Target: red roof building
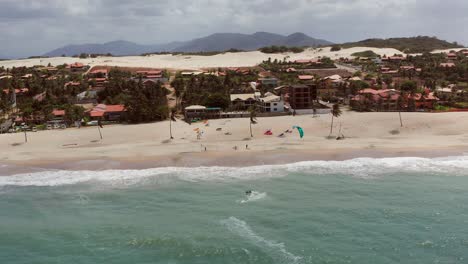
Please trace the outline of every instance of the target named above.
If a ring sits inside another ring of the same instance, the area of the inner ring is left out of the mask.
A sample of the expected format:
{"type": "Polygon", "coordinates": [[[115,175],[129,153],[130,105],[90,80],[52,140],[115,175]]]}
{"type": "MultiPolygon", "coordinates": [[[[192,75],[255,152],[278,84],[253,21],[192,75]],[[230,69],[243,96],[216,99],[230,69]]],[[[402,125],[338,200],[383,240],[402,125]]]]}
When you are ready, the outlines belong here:
{"type": "Polygon", "coordinates": [[[367,88],[369,89],[364,89],[358,92],[358,95],[354,96],[351,100],[351,106],[357,109],[364,109],[365,107],[369,107],[374,110],[381,111],[394,111],[399,109],[403,109],[409,107],[409,101],[413,98],[415,105],[416,109],[433,109],[434,105],[439,99],[428,89],[425,90],[424,95],[420,93],[412,94],[414,95],[408,94],[403,98],[402,106],[398,106],[398,101],[401,96],[401,92],[393,89],[385,89],[379,90],[373,89],[367,88]]]}
{"type": "Polygon", "coordinates": [[[111,105],[99,104],[90,111],[89,114],[92,119],[103,119],[109,121],[118,121],[122,119],[125,114],[126,110],[124,105],[111,105]]]}
{"type": "MultiPolygon", "coordinates": [[[[13,89],[15,90],[15,94],[17,95],[21,95],[26,93],[30,91],[29,90],[28,88],[18,88],[20,89],[16,88],[18,89],[13,89]]],[[[10,92],[10,90],[9,89],[5,89],[2,91],[6,94],[9,94],[10,92]]]]}

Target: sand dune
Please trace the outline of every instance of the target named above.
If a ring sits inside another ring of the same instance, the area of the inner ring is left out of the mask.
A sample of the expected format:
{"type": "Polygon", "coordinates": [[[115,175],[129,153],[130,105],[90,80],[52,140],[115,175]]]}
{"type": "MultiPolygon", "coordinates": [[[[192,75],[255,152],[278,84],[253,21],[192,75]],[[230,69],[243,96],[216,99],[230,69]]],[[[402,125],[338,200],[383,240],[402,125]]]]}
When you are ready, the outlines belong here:
{"type": "Polygon", "coordinates": [[[286,58],[287,60],[310,59],[326,56],[335,59],[342,57],[345,58],[352,58],[351,54],[362,51],[371,50],[380,55],[386,55],[403,54],[396,49],[386,48],[382,49],[376,48],[360,47],[345,49],[335,52],[331,52],[329,47],[324,48],[308,49],[301,53],[266,54],[258,51],[233,53],[228,53],[211,56],[173,55],[130,56],[124,57],[104,57],[85,59],[66,57],[61,57],[37,59],[28,59],[18,60],[0,61],[0,66],[8,68],[25,66],[30,67],[37,65],[48,65],[49,63],[54,66],[73,63],[78,61],[86,65],[94,66],[101,65],[129,67],[141,67],[160,68],[183,69],[194,69],[224,67],[249,67],[257,65],[268,58],[282,60],[286,58]]]}

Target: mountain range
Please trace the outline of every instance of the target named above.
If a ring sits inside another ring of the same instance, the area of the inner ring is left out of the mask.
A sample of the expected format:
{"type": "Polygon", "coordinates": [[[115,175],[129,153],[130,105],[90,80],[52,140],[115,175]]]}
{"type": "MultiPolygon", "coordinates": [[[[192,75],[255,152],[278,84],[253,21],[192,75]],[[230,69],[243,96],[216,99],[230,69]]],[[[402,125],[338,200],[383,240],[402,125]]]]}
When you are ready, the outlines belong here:
{"type": "Polygon", "coordinates": [[[134,55],[140,55],[145,53],[166,52],[204,52],[225,51],[231,49],[244,50],[249,51],[272,45],[294,47],[310,46],[314,47],[334,44],[325,40],[313,38],[303,33],[295,33],[287,36],[265,32],[258,32],[253,34],[225,33],[218,33],[205,37],[183,42],[172,42],[163,44],[147,45],[143,45],[128,41],[121,40],[100,44],[92,44],[70,45],[56,49],[43,55],[50,57],[78,55],[82,53],[95,54],[103,54],[110,53],[115,56],[134,55]]]}

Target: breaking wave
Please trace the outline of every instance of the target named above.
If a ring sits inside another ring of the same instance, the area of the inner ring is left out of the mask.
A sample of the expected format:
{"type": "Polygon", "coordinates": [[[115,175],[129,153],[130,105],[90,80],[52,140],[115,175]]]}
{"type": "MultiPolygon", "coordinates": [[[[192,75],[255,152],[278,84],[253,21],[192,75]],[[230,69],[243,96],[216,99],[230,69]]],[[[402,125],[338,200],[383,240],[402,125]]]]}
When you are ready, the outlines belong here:
{"type": "Polygon", "coordinates": [[[270,255],[274,259],[280,263],[298,263],[303,258],[295,255],[290,252],[288,252],[284,244],[273,241],[268,240],[255,233],[246,222],[243,221],[234,217],[229,218],[221,221],[221,224],[225,226],[229,231],[245,239],[249,242],[253,244],[261,249],[270,255]]]}
{"type": "Polygon", "coordinates": [[[368,179],[376,178],[383,175],[402,172],[407,173],[415,173],[436,174],[456,176],[468,176],[468,156],[453,157],[429,159],[425,158],[384,158],[380,159],[366,158],[361,158],[343,161],[308,161],[282,165],[265,165],[239,168],[225,167],[203,167],[193,168],[171,167],[137,170],[74,171],[57,170],[53,171],[45,171],[7,176],[0,176],[0,187],[5,186],[58,186],[92,182],[100,182],[115,185],[131,185],[140,183],[146,180],[171,180],[176,179],[193,182],[214,181],[233,181],[283,177],[296,172],[314,175],[341,174],[359,178],[368,179]]]}

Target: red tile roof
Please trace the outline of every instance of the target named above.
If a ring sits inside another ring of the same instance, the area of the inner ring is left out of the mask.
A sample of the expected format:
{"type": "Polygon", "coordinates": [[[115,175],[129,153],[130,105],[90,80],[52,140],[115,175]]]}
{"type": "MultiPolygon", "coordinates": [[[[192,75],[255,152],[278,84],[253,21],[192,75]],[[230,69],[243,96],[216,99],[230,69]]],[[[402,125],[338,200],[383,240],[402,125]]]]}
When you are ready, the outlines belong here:
{"type": "Polygon", "coordinates": [[[65,110],[61,110],[55,109],[52,111],[52,115],[57,116],[64,116],[65,114],[65,110]]]}
{"type": "Polygon", "coordinates": [[[84,66],[84,64],[83,63],[75,62],[74,64],[73,62],[70,66],[69,64],[70,68],[83,68],[84,66]]]}
{"type": "Polygon", "coordinates": [[[93,70],[89,73],[92,74],[100,74],[98,73],[107,74],[108,72],[108,70],[106,69],[97,69],[93,70]]]}
{"type": "Polygon", "coordinates": [[[105,114],[103,113],[112,112],[122,112],[126,111],[125,106],[123,105],[110,105],[100,104],[93,108],[94,109],[90,112],[93,117],[93,114],[97,116],[102,116],[105,114]],[[100,114],[101,113],[103,114],[100,114]]]}
{"type": "Polygon", "coordinates": [[[310,75],[300,75],[298,76],[299,80],[313,80],[314,78],[314,76],[310,75]]]}
{"type": "MultiPolygon", "coordinates": [[[[15,94],[19,94],[26,93],[30,90],[27,88],[20,88],[18,89],[19,88],[15,89],[15,94]]],[[[9,94],[9,89],[4,89],[3,92],[7,94],[9,94]]]]}

